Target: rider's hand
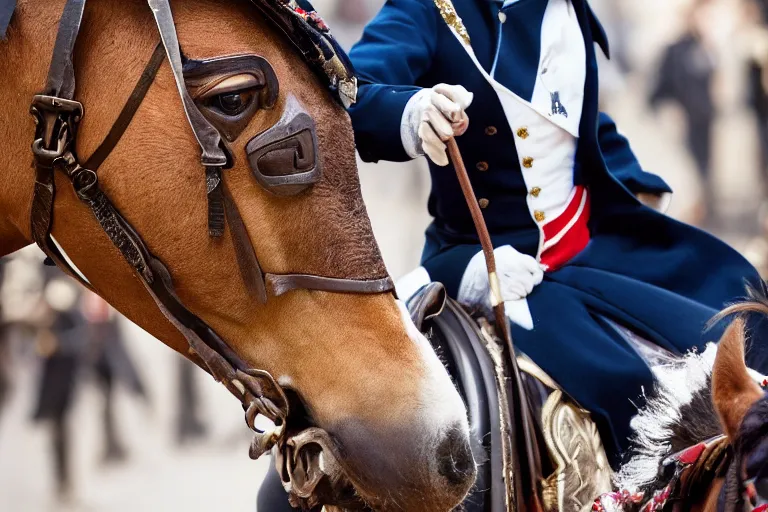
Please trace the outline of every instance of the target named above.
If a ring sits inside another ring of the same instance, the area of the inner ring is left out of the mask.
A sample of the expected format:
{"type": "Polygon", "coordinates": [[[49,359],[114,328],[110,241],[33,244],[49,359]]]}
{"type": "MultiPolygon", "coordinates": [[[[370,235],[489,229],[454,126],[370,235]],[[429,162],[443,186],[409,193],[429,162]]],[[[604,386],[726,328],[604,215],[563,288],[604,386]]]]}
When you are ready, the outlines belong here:
{"type": "MultiPolygon", "coordinates": [[[[526,297],[543,279],[543,269],[536,259],[528,255],[520,253],[509,245],[505,245],[494,250],[496,261],[497,270],[501,283],[501,294],[504,301],[516,301],[526,297]]],[[[488,276],[484,257],[482,250],[472,258],[462,278],[458,296],[459,302],[471,306],[482,306],[487,312],[492,309],[488,276]]]]}
{"type": "Polygon", "coordinates": [[[401,139],[406,152],[413,158],[426,154],[436,165],[445,166],[449,163],[444,141],[451,137],[461,135],[466,131],[469,121],[465,111],[472,102],[473,94],[468,91],[463,86],[440,84],[430,89],[423,89],[410,98],[404,110],[401,125],[401,139]]]}

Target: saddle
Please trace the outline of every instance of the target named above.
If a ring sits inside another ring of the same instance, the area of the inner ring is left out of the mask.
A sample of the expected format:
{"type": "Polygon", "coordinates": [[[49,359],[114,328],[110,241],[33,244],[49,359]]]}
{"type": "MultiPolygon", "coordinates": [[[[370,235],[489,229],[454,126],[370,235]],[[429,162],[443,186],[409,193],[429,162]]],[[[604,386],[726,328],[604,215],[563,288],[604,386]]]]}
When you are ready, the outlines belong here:
{"type": "MultiPolygon", "coordinates": [[[[407,304],[412,320],[425,335],[445,365],[467,406],[473,455],[478,466],[477,484],[462,508],[467,512],[507,512],[503,454],[508,451],[510,426],[505,424],[503,409],[509,407],[503,385],[508,371],[502,356],[503,342],[497,338],[487,319],[471,312],[447,296],[442,283],[431,283],[424,286],[409,299],[407,304]]],[[[588,412],[582,408],[548,375],[523,353],[516,356],[534,427],[535,451],[539,454],[540,469],[535,476],[541,503],[547,512],[574,512],[590,509],[595,497],[611,490],[611,471],[597,429],[588,412]]]]}

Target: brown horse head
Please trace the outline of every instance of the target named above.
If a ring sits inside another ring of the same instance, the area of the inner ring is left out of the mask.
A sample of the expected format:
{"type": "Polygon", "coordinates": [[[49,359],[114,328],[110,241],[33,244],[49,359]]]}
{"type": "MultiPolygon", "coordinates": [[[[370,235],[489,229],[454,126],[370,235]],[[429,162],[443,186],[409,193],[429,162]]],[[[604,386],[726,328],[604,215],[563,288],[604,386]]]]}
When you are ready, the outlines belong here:
{"type": "MultiPolygon", "coordinates": [[[[744,498],[744,482],[752,480],[758,500],[764,502],[768,499],[766,475],[763,468],[768,467],[768,405],[765,393],[750,374],[745,363],[745,323],[740,317],[731,323],[721,340],[712,374],[712,391],[713,401],[724,431],[728,438],[735,457],[725,478],[715,481],[703,506],[706,512],[718,510],[718,498],[724,495],[727,510],[733,508],[733,502],[740,503],[744,498]]],[[[768,308],[764,302],[743,303],[730,309],[734,311],[746,311],[768,314],[768,308]]]]}
{"type": "MultiPolygon", "coordinates": [[[[763,390],[756,382],[756,374],[747,368],[745,361],[745,319],[737,316],[732,320],[717,345],[711,345],[701,354],[693,353],[678,361],[671,362],[654,372],[659,379],[654,393],[633,423],[635,434],[631,456],[619,472],[618,479],[622,488],[644,491],[644,499],[652,499],[667,490],[676,496],[675,509],[679,506],[697,512],[734,512],[749,504],[748,482],[754,481],[758,498],[768,497],[763,471],[768,465],[768,400],[763,390]]],[[[734,315],[768,313],[768,305],[765,298],[751,290],[752,300],[739,303],[724,310],[715,320],[734,315]]]]}
{"type": "MultiPolygon", "coordinates": [[[[260,303],[249,291],[240,276],[232,236],[208,237],[205,187],[199,147],[188,126],[169,65],[164,63],[121,141],[97,172],[103,190],[146,243],[150,251],[169,268],[180,301],[218,333],[249,366],[265,370],[300,399],[310,423],[328,431],[357,493],[376,510],[447,511],[460,502],[475,478],[465,409],[443,366],[390,293],[359,295],[298,289],[260,303]]],[[[181,47],[189,62],[232,56],[256,56],[209,67],[198,66],[188,87],[199,107],[224,135],[233,162],[223,176],[262,268],[271,274],[300,273],[351,279],[385,278],[387,273],[373,235],[360,192],[350,120],[293,48],[248,1],[180,0],[172,2],[181,47]],[[298,109],[313,119],[321,176],[309,186],[286,195],[265,187],[264,179],[284,158],[299,167],[304,164],[277,152],[276,161],[261,160],[261,176],[256,176],[246,147],[298,109]]],[[[28,113],[30,99],[43,87],[64,0],[20,0],[6,42],[0,42],[0,68],[7,71],[0,94],[0,224],[0,256],[31,243],[30,212],[34,173],[29,167],[33,122],[28,113]]],[[[76,97],[85,107],[76,152],[86,159],[106,136],[160,38],[146,2],[113,1],[88,2],[74,60],[78,87],[76,97]]],[[[63,251],[103,298],[136,323],[179,352],[188,356],[188,345],[157,308],[140,281],[62,175],[58,175],[52,235],[63,251]]]]}
{"type": "Polygon", "coordinates": [[[712,391],[713,401],[725,432],[731,440],[737,439],[745,417],[753,404],[763,397],[763,391],[749,374],[744,360],[745,332],[744,321],[740,318],[735,318],[722,337],[718,349],[712,375],[712,391]]]}

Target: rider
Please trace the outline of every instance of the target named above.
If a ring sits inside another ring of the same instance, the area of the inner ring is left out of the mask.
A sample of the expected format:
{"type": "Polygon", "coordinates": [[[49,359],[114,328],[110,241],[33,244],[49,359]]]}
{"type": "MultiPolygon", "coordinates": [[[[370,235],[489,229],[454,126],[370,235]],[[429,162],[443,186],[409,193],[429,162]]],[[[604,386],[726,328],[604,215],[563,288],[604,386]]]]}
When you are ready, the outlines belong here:
{"type": "MultiPolygon", "coordinates": [[[[727,303],[745,294],[744,279],[758,287],[761,282],[757,273],[739,254],[718,239],[660,213],[672,191],[660,177],[644,171],[610,117],[598,111],[597,50],[610,54],[605,32],[585,0],[452,0],[388,0],[349,55],[361,80],[357,101],[350,110],[359,152],[364,161],[404,161],[427,155],[433,185],[428,207],[434,221],[427,230],[421,268],[407,278],[411,282],[442,281],[451,296],[468,305],[490,309],[488,283],[479,242],[457,178],[449,163],[444,140],[455,135],[493,242],[514,342],[593,414],[612,462],[616,464],[630,437],[629,423],[643,392],[652,385],[652,373],[626,340],[628,330],[676,354],[718,339],[719,330],[705,331],[708,320],[727,303]]],[[[753,367],[764,366],[762,356],[753,350],[753,367]]]]}

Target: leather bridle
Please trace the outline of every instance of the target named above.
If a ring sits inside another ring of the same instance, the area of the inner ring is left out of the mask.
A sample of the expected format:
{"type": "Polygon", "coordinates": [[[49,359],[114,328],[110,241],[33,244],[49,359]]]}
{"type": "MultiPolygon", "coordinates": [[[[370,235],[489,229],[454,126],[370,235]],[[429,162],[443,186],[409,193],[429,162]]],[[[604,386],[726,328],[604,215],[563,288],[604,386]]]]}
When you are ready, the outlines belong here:
{"type": "MultiPolygon", "coordinates": [[[[169,269],[149,251],[146,243],[100,188],[97,171],[119,141],[145,97],[161,64],[168,58],[187,118],[200,147],[206,182],[209,235],[219,238],[229,226],[242,278],[251,294],[263,303],[272,295],[279,295],[298,289],[375,295],[395,290],[389,275],[368,280],[348,279],[302,274],[269,274],[261,269],[239,213],[221,174],[230,164],[231,156],[221,141],[221,134],[200,112],[186,88],[179,45],[168,0],[147,0],[162,38],[113,127],[95,153],[82,166],[75,150],[77,130],[83,115],[83,105],[76,101],[73,55],[86,0],[67,0],[60,23],[45,90],[33,99],[31,110],[37,124],[33,149],[36,177],[31,213],[31,236],[50,259],[89,289],[93,289],[68,262],[51,238],[56,169],[69,179],[78,198],[88,206],[108,237],[141,279],[158,308],[187,340],[190,358],[225,386],[243,405],[248,426],[256,432],[249,454],[255,459],[273,447],[286,448],[286,425],[290,414],[289,401],[282,387],[265,371],[252,369],[201,319],[188,310],[175,293],[169,269]],[[260,414],[273,421],[275,428],[266,432],[258,430],[254,419],[260,414]]],[[[451,140],[448,147],[486,254],[498,329],[505,344],[505,356],[510,366],[508,420],[516,460],[505,460],[507,502],[519,512],[542,510],[535,487],[539,463],[533,442],[532,425],[499,290],[491,242],[455,142],[451,140]]],[[[294,4],[305,0],[250,0],[299,52],[304,60],[341,103],[347,106],[356,100],[357,82],[349,62],[323,25],[294,4]]]]}
{"type": "MultiPolygon", "coordinates": [[[[163,62],[167,59],[172,70],[187,118],[201,149],[207,193],[209,235],[220,237],[229,224],[241,274],[248,288],[263,304],[269,294],[278,295],[297,289],[364,294],[391,292],[395,288],[389,276],[368,280],[345,279],[303,274],[272,274],[262,272],[240,215],[223,181],[222,172],[232,161],[218,131],[202,114],[193,101],[184,82],[181,54],[169,0],[148,0],[160,34],[161,40],[116,121],[103,142],[88,160],[81,164],[76,151],[77,128],[83,116],[83,105],[75,100],[74,50],[85,6],[85,0],[68,0],[63,10],[44,93],[34,96],[30,110],[37,124],[33,148],[36,177],[31,212],[31,231],[33,239],[53,262],[88,288],[94,289],[68,262],[51,237],[56,169],[69,179],[77,196],[91,211],[108,237],[137,274],[159,309],[189,343],[189,356],[242,402],[248,426],[257,433],[249,453],[256,458],[283,440],[289,413],[289,402],[283,389],[269,373],[251,368],[201,319],[186,308],[175,292],[170,272],[166,266],[152,254],[141,237],[100,188],[97,170],[117,144],[140,106],[163,62]],[[267,433],[257,430],[254,420],[260,414],[271,420],[276,427],[267,433]]],[[[342,103],[348,104],[355,99],[356,79],[329,33],[320,31],[280,0],[252,0],[253,4],[286,35],[310,66],[342,103]]]]}

